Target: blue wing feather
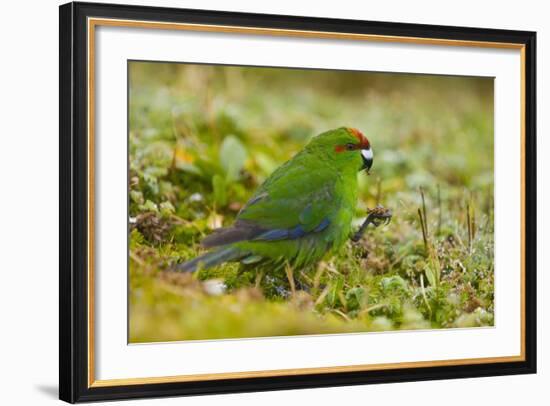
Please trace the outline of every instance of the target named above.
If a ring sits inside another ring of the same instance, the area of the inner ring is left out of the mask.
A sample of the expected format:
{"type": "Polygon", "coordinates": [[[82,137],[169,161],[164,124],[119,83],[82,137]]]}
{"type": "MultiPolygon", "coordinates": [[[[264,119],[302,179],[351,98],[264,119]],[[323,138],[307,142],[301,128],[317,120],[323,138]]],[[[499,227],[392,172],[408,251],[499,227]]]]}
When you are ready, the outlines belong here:
{"type": "Polygon", "coordinates": [[[291,240],[300,238],[312,233],[316,233],[320,232],[324,230],[329,226],[330,222],[329,220],[325,218],[312,231],[308,232],[304,229],[302,225],[299,225],[289,229],[275,229],[269,230],[257,236],[252,240],[256,241],[268,241],[287,240],[291,240]]]}
{"type": "Polygon", "coordinates": [[[331,221],[326,218],[321,221],[321,223],[312,231],[315,232],[320,232],[324,230],[329,226],[330,222],[331,221]]]}

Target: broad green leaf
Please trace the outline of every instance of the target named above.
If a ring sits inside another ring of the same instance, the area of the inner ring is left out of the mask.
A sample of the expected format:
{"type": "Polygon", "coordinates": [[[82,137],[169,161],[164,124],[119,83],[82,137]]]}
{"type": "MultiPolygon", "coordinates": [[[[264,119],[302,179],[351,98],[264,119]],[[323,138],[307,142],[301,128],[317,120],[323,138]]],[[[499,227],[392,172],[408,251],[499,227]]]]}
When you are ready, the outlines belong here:
{"type": "Polygon", "coordinates": [[[158,212],[158,205],[150,200],[146,200],[146,202],[142,205],[139,206],[139,209],[143,211],[149,211],[158,212]]]}
{"type": "Polygon", "coordinates": [[[232,135],[228,135],[223,141],[219,151],[220,161],[221,164],[226,173],[226,178],[229,182],[238,179],[240,171],[244,166],[247,156],[247,152],[245,147],[239,139],[232,135]]]}
{"type": "Polygon", "coordinates": [[[170,201],[164,201],[166,202],[162,202],[159,207],[160,208],[160,212],[163,216],[167,217],[174,213],[175,212],[175,208],[174,207],[170,201]]]}
{"type": "Polygon", "coordinates": [[[345,297],[347,302],[348,310],[357,310],[362,308],[366,305],[367,301],[367,295],[365,289],[362,287],[355,287],[348,290],[345,297]]]}
{"type": "Polygon", "coordinates": [[[130,191],[130,196],[132,201],[138,204],[142,204],[144,203],[144,199],[143,194],[141,191],[133,190],[130,191]]]}
{"type": "Polygon", "coordinates": [[[202,173],[200,169],[196,166],[192,164],[186,162],[178,161],[176,164],[176,168],[182,171],[190,173],[197,175],[201,175],[202,173]]]}
{"type": "Polygon", "coordinates": [[[214,175],[212,179],[212,184],[214,195],[214,201],[218,207],[224,207],[227,203],[226,182],[222,176],[218,175],[214,175]]]}

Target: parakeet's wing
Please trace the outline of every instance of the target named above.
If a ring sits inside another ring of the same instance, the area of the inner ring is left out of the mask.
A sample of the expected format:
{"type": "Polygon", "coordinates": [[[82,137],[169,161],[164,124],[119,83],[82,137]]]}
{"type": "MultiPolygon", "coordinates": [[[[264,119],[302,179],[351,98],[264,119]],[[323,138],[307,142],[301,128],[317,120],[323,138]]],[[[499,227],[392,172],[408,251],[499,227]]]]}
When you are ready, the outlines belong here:
{"type": "Polygon", "coordinates": [[[256,192],[243,208],[237,217],[235,224],[231,227],[218,230],[204,240],[202,245],[209,247],[247,240],[270,241],[299,238],[308,234],[322,231],[329,226],[332,214],[338,209],[340,202],[335,191],[337,176],[333,168],[311,162],[312,156],[298,156],[275,171],[256,192]]]}
{"type": "Polygon", "coordinates": [[[267,180],[249,201],[238,215],[238,220],[245,220],[253,222],[263,228],[268,229],[289,229],[300,225],[307,231],[312,230],[336,208],[337,200],[335,194],[335,186],[336,178],[333,172],[327,169],[310,169],[300,165],[294,165],[286,168],[283,174],[267,180]]]}

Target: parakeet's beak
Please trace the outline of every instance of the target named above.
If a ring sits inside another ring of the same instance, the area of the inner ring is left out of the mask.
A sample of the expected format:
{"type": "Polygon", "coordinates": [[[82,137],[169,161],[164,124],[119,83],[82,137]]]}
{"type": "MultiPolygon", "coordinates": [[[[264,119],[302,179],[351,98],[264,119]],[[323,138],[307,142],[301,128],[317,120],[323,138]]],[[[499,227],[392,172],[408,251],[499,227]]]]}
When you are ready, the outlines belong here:
{"type": "Polygon", "coordinates": [[[367,173],[368,174],[373,163],[373,152],[371,148],[366,149],[361,149],[361,154],[363,161],[363,165],[362,169],[366,169],[367,173]]]}

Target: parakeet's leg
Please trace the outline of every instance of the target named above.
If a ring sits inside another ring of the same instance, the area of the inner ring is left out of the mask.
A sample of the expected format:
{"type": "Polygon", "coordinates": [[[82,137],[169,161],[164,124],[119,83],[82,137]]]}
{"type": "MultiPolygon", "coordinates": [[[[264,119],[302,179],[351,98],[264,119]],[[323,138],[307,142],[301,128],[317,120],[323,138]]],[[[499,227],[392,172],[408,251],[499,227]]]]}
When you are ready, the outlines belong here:
{"type": "Polygon", "coordinates": [[[351,238],[354,243],[360,240],[369,224],[372,224],[376,227],[383,223],[387,224],[391,221],[392,215],[392,211],[381,206],[378,206],[372,210],[368,210],[368,214],[367,217],[357,232],[351,238]]]}

